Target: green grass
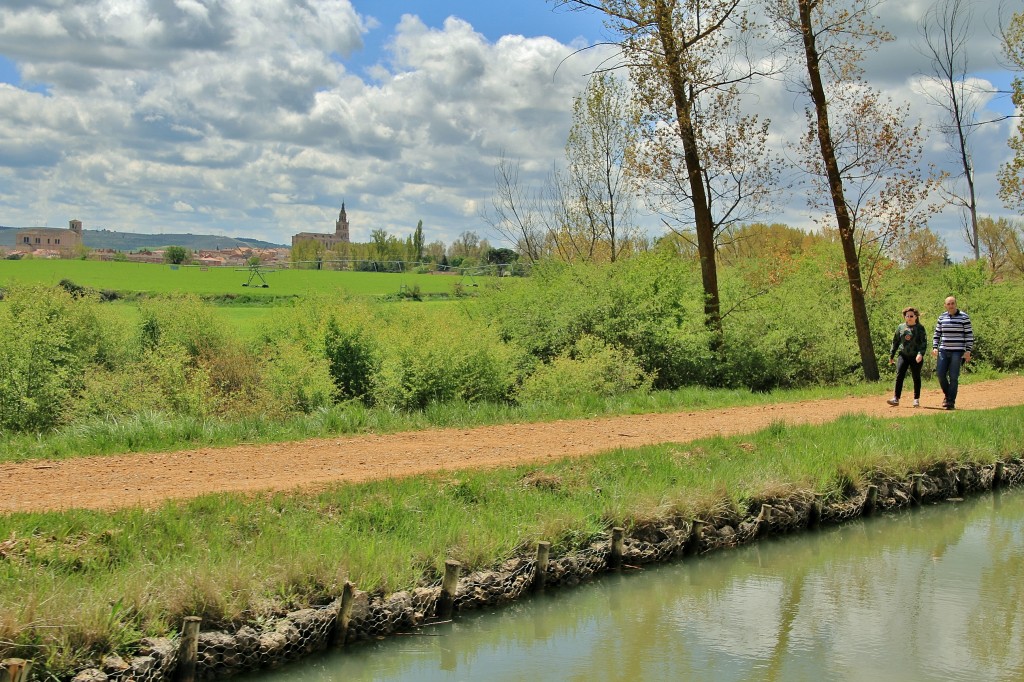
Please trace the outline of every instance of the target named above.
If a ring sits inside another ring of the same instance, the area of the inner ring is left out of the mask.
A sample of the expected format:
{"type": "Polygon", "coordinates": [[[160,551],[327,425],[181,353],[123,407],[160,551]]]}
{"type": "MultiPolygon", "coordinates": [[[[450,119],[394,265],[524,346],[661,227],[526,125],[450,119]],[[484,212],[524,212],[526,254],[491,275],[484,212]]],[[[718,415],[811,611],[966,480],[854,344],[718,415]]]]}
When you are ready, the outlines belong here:
{"type": "Polygon", "coordinates": [[[185,615],[201,615],[206,628],[257,620],[273,611],[323,602],[336,596],[346,579],[365,590],[390,592],[437,579],[447,558],[459,559],[468,570],[492,566],[543,539],[553,542],[555,556],[585,546],[596,534],[616,524],[631,527],[662,518],[689,517],[726,505],[742,511],[759,498],[801,489],[838,497],[849,480],[861,487],[865,472],[882,471],[901,478],[939,462],[988,463],[1024,453],[1024,407],[919,416],[907,421],[852,416],[821,426],[774,425],[758,434],[608,452],[597,456],[501,470],[450,472],[434,476],[335,487],[319,494],[219,495],[166,504],[157,510],[77,511],[0,516],[0,538],[10,539],[0,563],[0,658],[19,655],[37,659],[40,671],[64,672],[85,656],[112,650],[129,650],[138,637],[174,632],[185,615]]]}
{"type": "MultiPolygon", "coordinates": [[[[310,438],[367,433],[390,433],[434,428],[469,427],[511,423],[540,422],[606,416],[712,409],[853,396],[878,395],[879,385],[865,383],[848,386],[782,390],[771,393],[755,393],[740,389],[710,389],[702,387],[689,387],[672,391],[637,392],[608,397],[582,395],[570,402],[542,402],[523,405],[453,402],[428,405],[424,410],[409,412],[370,408],[355,402],[341,404],[303,416],[295,416],[279,421],[256,417],[232,421],[146,413],[120,418],[97,419],[75,423],[46,434],[5,434],[0,440],[0,463],[149,451],[170,451],[202,446],[225,446],[243,442],[256,443],[282,442],[310,438]]],[[[965,376],[962,381],[965,385],[978,378],[965,376]]]]}
{"type": "Polygon", "coordinates": [[[152,294],[167,293],[191,293],[204,297],[229,296],[245,296],[259,298],[303,296],[316,293],[344,293],[379,297],[397,295],[402,287],[418,287],[423,294],[451,294],[456,283],[461,281],[460,276],[428,274],[353,272],[302,270],[281,270],[266,275],[269,288],[241,286],[250,278],[247,268],[223,267],[173,266],[165,264],[71,260],[26,259],[16,261],[0,260],[0,286],[11,283],[55,285],[63,279],[68,279],[78,285],[99,290],[152,294]]]}

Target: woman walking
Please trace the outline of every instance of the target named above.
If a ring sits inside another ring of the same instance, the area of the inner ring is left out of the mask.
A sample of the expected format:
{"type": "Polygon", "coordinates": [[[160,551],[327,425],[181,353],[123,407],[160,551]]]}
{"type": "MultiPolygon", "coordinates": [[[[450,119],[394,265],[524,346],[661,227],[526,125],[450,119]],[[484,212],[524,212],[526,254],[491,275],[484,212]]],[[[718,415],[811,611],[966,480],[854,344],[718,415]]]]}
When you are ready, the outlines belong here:
{"type": "Polygon", "coordinates": [[[898,325],[891,346],[889,364],[896,363],[897,373],[893,397],[887,400],[888,405],[899,406],[904,381],[908,368],[911,370],[914,388],[913,407],[920,407],[921,371],[924,355],[927,350],[927,340],[926,333],[919,321],[919,313],[916,308],[906,307],[902,312],[904,321],[898,325]]]}

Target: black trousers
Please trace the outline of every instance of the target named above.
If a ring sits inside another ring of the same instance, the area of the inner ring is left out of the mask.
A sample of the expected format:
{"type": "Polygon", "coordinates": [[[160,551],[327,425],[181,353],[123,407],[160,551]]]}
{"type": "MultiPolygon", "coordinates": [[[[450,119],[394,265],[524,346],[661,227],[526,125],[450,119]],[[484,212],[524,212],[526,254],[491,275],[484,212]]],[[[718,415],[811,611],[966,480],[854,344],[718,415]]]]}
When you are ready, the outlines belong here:
{"type": "Polygon", "coordinates": [[[914,388],[914,398],[919,400],[921,389],[921,371],[923,363],[923,358],[921,364],[915,361],[916,356],[908,358],[899,353],[896,355],[896,371],[897,373],[894,394],[895,398],[899,399],[901,395],[905,378],[908,368],[911,370],[914,388]]]}

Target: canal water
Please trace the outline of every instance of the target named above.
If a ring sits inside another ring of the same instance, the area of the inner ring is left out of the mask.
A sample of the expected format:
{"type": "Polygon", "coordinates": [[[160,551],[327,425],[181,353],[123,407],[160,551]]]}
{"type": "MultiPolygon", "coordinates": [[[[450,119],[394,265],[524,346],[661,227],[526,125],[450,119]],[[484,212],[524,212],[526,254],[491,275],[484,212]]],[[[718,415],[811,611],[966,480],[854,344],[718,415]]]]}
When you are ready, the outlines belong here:
{"type": "Polygon", "coordinates": [[[842,681],[1024,680],[1024,491],[1018,490],[853,522],[676,563],[610,575],[575,589],[554,591],[499,610],[458,614],[454,622],[298,662],[283,670],[246,677],[253,682],[324,682],[339,680],[455,681],[582,680],[842,681]]]}

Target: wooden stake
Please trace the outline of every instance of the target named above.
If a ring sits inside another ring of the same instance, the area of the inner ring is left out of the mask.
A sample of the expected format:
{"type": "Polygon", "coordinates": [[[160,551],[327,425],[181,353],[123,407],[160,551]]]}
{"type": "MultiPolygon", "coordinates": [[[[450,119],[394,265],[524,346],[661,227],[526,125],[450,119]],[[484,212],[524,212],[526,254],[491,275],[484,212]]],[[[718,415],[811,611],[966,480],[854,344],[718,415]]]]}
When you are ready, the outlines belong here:
{"type": "Polygon", "coordinates": [[[866,499],[861,512],[866,516],[870,516],[875,510],[877,499],[878,490],[877,485],[868,485],[866,499]]]}
{"type": "Polygon", "coordinates": [[[823,509],[822,496],[816,493],[814,499],[811,503],[808,515],[808,527],[817,527],[820,523],[822,515],[822,507],[823,509]]]}
{"type": "Polygon", "coordinates": [[[1003,481],[1004,475],[1004,463],[1001,461],[997,461],[995,465],[992,487],[997,488],[1001,486],[1003,481]]]}
{"type": "Polygon", "coordinates": [[[539,541],[537,548],[537,556],[535,574],[533,584],[534,590],[541,591],[545,588],[546,576],[548,566],[551,543],[546,541],[539,541]]]}
{"type": "Polygon", "coordinates": [[[921,504],[923,495],[923,474],[913,474],[912,477],[911,498],[914,504],[919,505],[921,504]]]}
{"type": "Polygon", "coordinates": [[[442,583],[441,593],[439,597],[435,614],[437,618],[442,619],[450,618],[454,608],[454,603],[457,591],[460,572],[461,570],[461,563],[454,560],[446,560],[445,565],[445,574],[442,583]]]}
{"type": "Polygon", "coordinates": [[[763,504],[757,520],[758,522],[758,529],[757,527],[758,534],[762,534],[767,531],[771,520],[772,513],[772,509],[771,505],[763,504]]]}
{"type": "Polygon", "coordinates": [[[29,673],[32,666],[32,662],[28,660],[17,658],[11,658],[0,661],[0,682],[27,682],[29,678],[29,673]]]}
{"type": "Polygon", "coordinates": [[[354,603],[354,585],[347,580],[343,589],[342,600],[335,625],[333,641],[334,646],[343,647],[346,645],[348,632],[351,619],[351,614],[354,603]]]}
{"type": "Polygon", "coordinates": [[[182,636],[179,651],[179,661],[177,671],[177,682],[194,682],[198,657],[198,637],[202,618],[192,616],[184,619],[182,630],[182,636]]]}
{"type": "Polygon", "coordinates": [[[607,565],[611,568],[616,570],[621,568],[624,545],[624,529],[621,527],[613,527],[610,553],[607,558],[607,565]]]}
{"type": "Polygon", "coordinates": [[[698,519],[693,519],[691,523],[691,531],[686,546],[686,554],[694,554],[699,550],[704,522],[698,519]]]}

